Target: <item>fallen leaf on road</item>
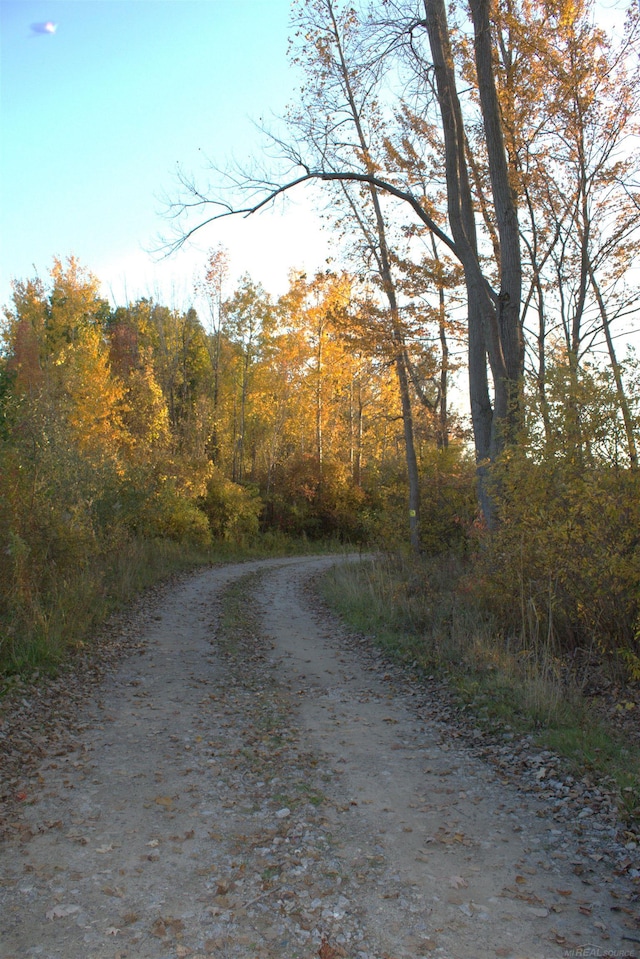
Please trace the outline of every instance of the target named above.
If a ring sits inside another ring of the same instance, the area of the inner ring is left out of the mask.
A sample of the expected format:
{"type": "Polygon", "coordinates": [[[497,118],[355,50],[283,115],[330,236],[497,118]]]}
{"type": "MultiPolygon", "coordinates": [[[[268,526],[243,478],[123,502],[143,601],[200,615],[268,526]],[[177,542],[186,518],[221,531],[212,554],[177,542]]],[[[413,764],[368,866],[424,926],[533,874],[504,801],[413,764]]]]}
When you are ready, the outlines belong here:
{"type": "Polygon", "coordinates": [[[317,955],[322,959],[342,959],[347,955],[341,947],[337,946],[331,946],[327,940],[323,939],[317,955]]]}
{"type": "Polygon", "coordinates": [[[77,905],[66,905],[60,904],[47,911],[46,916],[47,920],[53,920],[70,916],[79,912],[81,908],[77,905]]]}
{"type": "Polygon", "coordinates": [[[448,881],[449,886],[455,889],[464,888],[468,887],[468,883],[463,877],[459,876],[451,876],[448,881]]]}

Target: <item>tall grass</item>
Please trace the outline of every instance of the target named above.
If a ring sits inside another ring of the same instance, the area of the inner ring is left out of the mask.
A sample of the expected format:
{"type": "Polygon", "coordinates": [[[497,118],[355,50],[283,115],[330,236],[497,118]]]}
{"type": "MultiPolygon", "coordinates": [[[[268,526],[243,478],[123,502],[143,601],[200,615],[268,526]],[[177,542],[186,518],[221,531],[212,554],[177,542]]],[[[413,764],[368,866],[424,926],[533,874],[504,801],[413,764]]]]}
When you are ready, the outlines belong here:
{"type": "Polygon", "coordinates": [[[29,587],[25,584],[4,596],[4,606],[0,629],[0,675],[22,674],[29,675],[35,671],[54,673],[59,664],[76,649],[84,645],[92,629],[105,620],[112,611],[129,601],[140,591],[172,573],[207,560],[207,554],[192,547],[186,548],[172,541],[149,540],[130,538],[120,542],[117,549],[93,556],[91,561],[73,570],[50,568],[45,575],[31,576],[29,587]]]}

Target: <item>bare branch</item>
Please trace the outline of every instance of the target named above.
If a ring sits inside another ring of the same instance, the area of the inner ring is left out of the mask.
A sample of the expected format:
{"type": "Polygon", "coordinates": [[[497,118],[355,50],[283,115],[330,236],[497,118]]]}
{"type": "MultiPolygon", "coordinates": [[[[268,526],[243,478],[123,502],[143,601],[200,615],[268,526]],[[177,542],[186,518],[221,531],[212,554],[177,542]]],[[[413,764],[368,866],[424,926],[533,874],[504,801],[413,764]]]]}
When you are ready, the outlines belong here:
{"type": "Polygon", "coordinates": [[[241,186],[245,189],[259,189],[263,187],[268,191],[254,203],[243,206],[237,206],[220,198],[212,199],[201,192],[193,182],[180,175],[180,179],[190,198],[171,205],[168,215],[178,219],[186,210],[210,207],[217,208],[217,212],[179,235],[175,241],[166,245],[166,255],[176,252],[196,233],[216,221],[231,216],[249,217],[272,204],[279,198],[302,184],[314,181],[347,183],[353,182],[366,184],[409,205],[416,215],[439,240],[459,259],[456,244],[437,224],[411,192],[373,174],[351,171],[309,170],[298,157],[298,165],[306,170],[303,174],[279,185],[252,182],[248,180],[241,186]]]}

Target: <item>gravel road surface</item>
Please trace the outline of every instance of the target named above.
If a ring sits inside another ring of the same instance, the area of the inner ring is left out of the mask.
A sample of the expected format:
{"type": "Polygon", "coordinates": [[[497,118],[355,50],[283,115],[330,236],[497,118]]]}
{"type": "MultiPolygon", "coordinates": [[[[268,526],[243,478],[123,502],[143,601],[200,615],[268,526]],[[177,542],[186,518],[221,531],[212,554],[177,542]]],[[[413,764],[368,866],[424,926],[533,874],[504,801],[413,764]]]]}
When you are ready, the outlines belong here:
{"type": "MultiPolygon", "coordinates": [[[[548,959],[579,956],[624,957],[637,955],[640,927],[634,885],[597,852],[603,828],[593,816],[594,844],[578,843],[569,821],[561,824],[541,798],[503,775],[499,766],[481,757],[430,700],[430,691],[343,628],[314,595],[312,579],[334,563],[359,560],[357,556],[268,560],[211,568],[180,579],[146,597],[117,628],[126,641],[119,656],[68,713],[56,742],[42,745],[38,764],[8,786],[17,797],[0,851],[0,955],[5,959],[193,959],[340,959],[548,959]]],[[[11,743],[11,715],[2,718],[5,743],[11,743]]]]}

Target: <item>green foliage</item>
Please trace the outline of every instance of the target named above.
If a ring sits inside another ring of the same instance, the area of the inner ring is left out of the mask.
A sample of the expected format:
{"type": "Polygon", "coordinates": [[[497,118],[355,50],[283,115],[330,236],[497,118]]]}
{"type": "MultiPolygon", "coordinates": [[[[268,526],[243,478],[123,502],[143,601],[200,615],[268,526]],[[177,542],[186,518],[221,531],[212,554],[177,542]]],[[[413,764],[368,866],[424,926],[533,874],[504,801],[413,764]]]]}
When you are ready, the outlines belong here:
{"type": "Polygon", "coordinates": [[[431,445],[423,453],[420,464],[420,472],[422,496],[421,501],[421,518],[422,546],[425,553],[431,555],[451,552],[464,553],[469,549],[470,538],[477,512],[477,501],[475,493],[475,464],[469,451],[464,446],[452,444],[444,450],[431,445]]]}
{"type": "Polygon", "coordinates": [[[259,527],[259,517],[262,510],[262,503],[258,495],[254,490],[239,485],[225,478],[219,470],[215,470],[213,475],[208,481],[205,494],[199,501],[200,507],[207,519],[212,534],[215,538],[236,542],[249,542],[257,535],[259,527]]]}
{"type": "Polygon", "coordinates": [[[608,376],[588,369],[576,374],[561,364],[550,371],[544,421],[532,402],[529,427],[517,444],[510,445],[493,469],[492,480],[500,502],[500,526],[488,540],[479,561],[479,589],[509,631],[522,632],[529,640],[550,642],[558,651],[588,650],[615,655],[621,648],[636,656],[638,651],[637,629],[640,613],[640,473],[625,461],[619,414],[608,376]]]}

